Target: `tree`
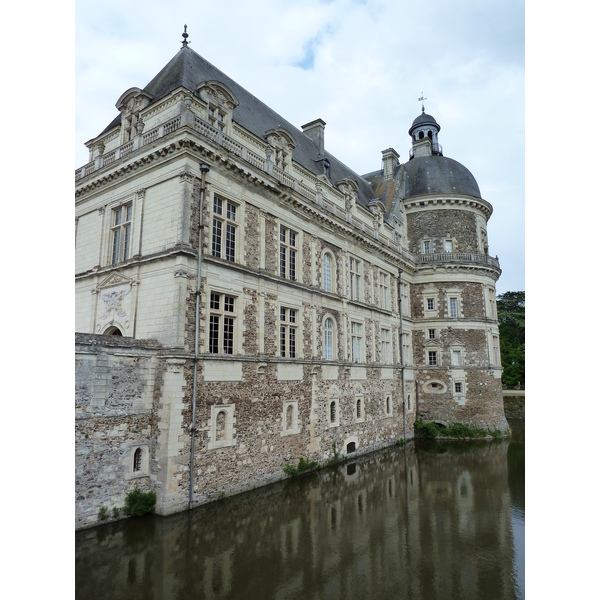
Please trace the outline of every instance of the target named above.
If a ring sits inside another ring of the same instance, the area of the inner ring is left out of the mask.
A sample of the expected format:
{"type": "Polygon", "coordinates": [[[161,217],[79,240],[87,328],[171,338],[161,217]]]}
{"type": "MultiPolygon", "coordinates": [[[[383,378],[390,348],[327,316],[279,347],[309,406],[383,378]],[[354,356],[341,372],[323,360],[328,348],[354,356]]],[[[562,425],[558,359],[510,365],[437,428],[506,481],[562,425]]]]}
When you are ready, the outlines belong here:
{"type": "Polygon", "coordinates": [[[499,326],[501,359],[504,370],[502,377],[502,382],[505,387],[512,388],[525,385],[525,291],[507,292],[497,297],[497,307],[499,326]]]}

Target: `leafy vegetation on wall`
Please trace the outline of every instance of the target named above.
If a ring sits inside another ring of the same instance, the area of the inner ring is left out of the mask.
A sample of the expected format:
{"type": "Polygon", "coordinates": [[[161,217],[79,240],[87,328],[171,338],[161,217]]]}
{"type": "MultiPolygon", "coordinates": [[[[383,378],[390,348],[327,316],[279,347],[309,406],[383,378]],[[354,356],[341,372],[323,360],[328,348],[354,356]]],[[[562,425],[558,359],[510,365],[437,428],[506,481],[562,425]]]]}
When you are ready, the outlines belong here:
{"type": "Polygon", "coordinates": [[[497,309],[499,325],[501,360],[504,369],[502,379],[503,386],[510,388],[525,387],[525,291],[507,292],[497,297],[497,309]]]}

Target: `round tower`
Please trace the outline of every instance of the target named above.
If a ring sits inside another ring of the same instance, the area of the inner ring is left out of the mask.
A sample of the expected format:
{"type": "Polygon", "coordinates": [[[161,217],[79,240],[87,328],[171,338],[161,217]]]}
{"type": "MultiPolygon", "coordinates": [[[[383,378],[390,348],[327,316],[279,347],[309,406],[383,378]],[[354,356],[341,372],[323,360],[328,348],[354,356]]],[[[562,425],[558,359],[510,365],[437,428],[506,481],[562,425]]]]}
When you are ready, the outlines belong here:
{"type": "Polygon", "coordinates": [[[441,127],[424,109],[409,128],[412,144],[410,159],[399,173],[407,225],[408,246],[415,259],[415,271],[411,273],[412,361],[418,414],[426,421],[436,421],[446,424],[460,422],[483,428],[505,431],[508,427],[504,414],[502,394],[500,351],[495,296],[495,284],[501,273],[498,260],[488,254],[487,223],[492,213],[492,206],[482,198],[477,182],[469,170],[457,161],[444,157],[437,137],[441,127]]]}

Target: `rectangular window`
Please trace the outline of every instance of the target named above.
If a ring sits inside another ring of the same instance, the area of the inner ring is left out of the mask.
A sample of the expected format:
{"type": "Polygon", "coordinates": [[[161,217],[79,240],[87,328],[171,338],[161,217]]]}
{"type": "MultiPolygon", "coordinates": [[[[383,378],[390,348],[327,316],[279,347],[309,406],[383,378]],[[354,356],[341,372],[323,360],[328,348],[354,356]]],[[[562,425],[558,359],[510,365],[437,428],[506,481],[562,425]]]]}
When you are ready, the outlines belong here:
{"type": "Polygon", "coordinates": [[[435,308],[435,303],[433,298],[427,298],[427,310],[429,311],[433,311],[435,308]]]}
{"type": "Polygon", "coordinates": [[[116,264],[129,258],[130,254],[131,232],[132,204],[130,203],[113,210],[111,231],[112,233],[112,264],[116,264]]]}
{"type": "Polygon", "coordinates": [[[356,363],[361,362],[362,340],[362,327],[360,323],[351,322],[351,330],[352,358],[351,356],[352,362],[356,363]]]}
{"type": "Polygon", "coordinates": [[[282,226],[280,228],[280,276],[287,279],[294,281],[296,280],[296,266],[297,244],[297,234],[291,230],[282,226]]]}
{"type": "Polygon", "coordinates": [[[454,385],[454,392],[457,394],[462,394],[463,392],[463,383],[461,382],[455,382],[454,385]]]}
{"type": "Polygon", "coordinates": [[[499,337],[494,335],[492,339],[493,339],[493,352],[494,364],[499,365],[501,364],[500,354],[499,341],[499,337]]]}
{"type": "Polygon", "coordinates": [[[450,253],[452,252],[452,241],[450,240],[445,240],[444,245],[445,243],[445,252],[450,253]]]}
{"type": "Polygon", "coordinates": [[[350,257],[349,261],[350,279],[350,298],[353,300],[359,301],[361,288],[360,284],[361,276],[361,265],[360,261],[354,258],[350,257]]]}
{"type": "Polygon", "coordinates": [[[451,297],[453,298],[449,298],[449,314],[450,318],[457,318],[458,316],[458,299],[455,297],[451,297]]]}
{"type": "Polygon", "coordinates": [[[390,330],[386,329],[381,329],[381,363],[387,365],[391,364],[391,334],[390,330]]]}
{"type": "Polygon", "coordinates": [[[296,358],[296,344],[297,322],[297,311],[294,309],[280,307],[280,357],[296,358]]]}
{"type": "Polygon", "coordinates": [[[401,293],[402,313],[404,316],[408,316],[410,311],[409,300],[409,285],[404,283],[403,283],[401,287],[401,293]]]}
{"type": "Polygon", "coordinates": [[[211,292],[210,299],[209,338],[209,352],[216,354],[233,354],[234,340],[235,298],[228,295],[211,292]]]}
{"type": "Polygon", "coordinates": [[[389,281],[389,275],[380,271],[379,292],[380,307],[384,309],[388,309],[389,301],[388,303],[389,281]]]}
{"type": "Polygon", "coordinates": [[[431,339],[435,339],[436,337],[436,330],[434,329],[429,329],[428,332],[428,338],[431,339]]]}
{"type": "Polygon", "coordinates": [[[423,251],[425,254],[429,254],[430,252],[430,241],[423,241],[423,251]]]}
{"type": "Polygon", "coordinates": [[[411,364],[411,357],[410,353],[411,349],[410,334],[406,333],[402,333],[402,342],[403,364],[406,365],[411,364]]]}
{"type": "Polygon", "coordinates": [[[451,362],[452,366],[460,366],[462,362],[461,355],[461,351],[459,350],[452,350],[451,355],[451,362]]]}
{"type": "Polygon", "coordinates": [[[229,261],[235,261],[235,257],[237,225],[237,205],[215,196],[213,202],[212,243],[212,255],[216,257],[223,258],[229,261]]]}
{"type": "Polygon", "coordinates": [[[437,366],[438,364],[438,355],[437,351],[428,351],[428,365],[431,366],[437,366]]]}

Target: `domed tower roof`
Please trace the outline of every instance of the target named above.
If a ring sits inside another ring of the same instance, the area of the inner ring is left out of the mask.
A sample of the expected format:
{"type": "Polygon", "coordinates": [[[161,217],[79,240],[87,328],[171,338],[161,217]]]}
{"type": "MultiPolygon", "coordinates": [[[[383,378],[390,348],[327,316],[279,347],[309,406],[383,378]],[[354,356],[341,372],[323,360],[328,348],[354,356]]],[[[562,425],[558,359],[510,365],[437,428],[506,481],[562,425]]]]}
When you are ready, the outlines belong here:
{"type": "Polygon", "coordinates": [[[405,199],[423,195],[437,194],[460,195],[466,195],[481,198],[479,187],[474,177],[468,169],[455,160],[439,155],[431,155],[413,158],[405,164],[405,199]]]}
{"type": "Polygon", "coordinates": [[[416,118],[414,120],[411,127],[408,132],[412,138],[413,131],[419,127],[423,127],[430,126],[435,128],[438,133],[441,129],[441,126],[437,122],[434,117],[424,112],[424,111],[416,118]]]}
{"type": "Polygon", "coordinates": [[[481,198],[479,187],[475,179],[468,169],[458,162],[452,159],[444,157],[442,148],[438,141],[438,134],[441,128],[434,117],[426,113],[423,105],[422,112],[413,122],[408,132],[412,140],[410,159],[405,165],[405,198],[434,194],[465,195],[481,198]]]}

